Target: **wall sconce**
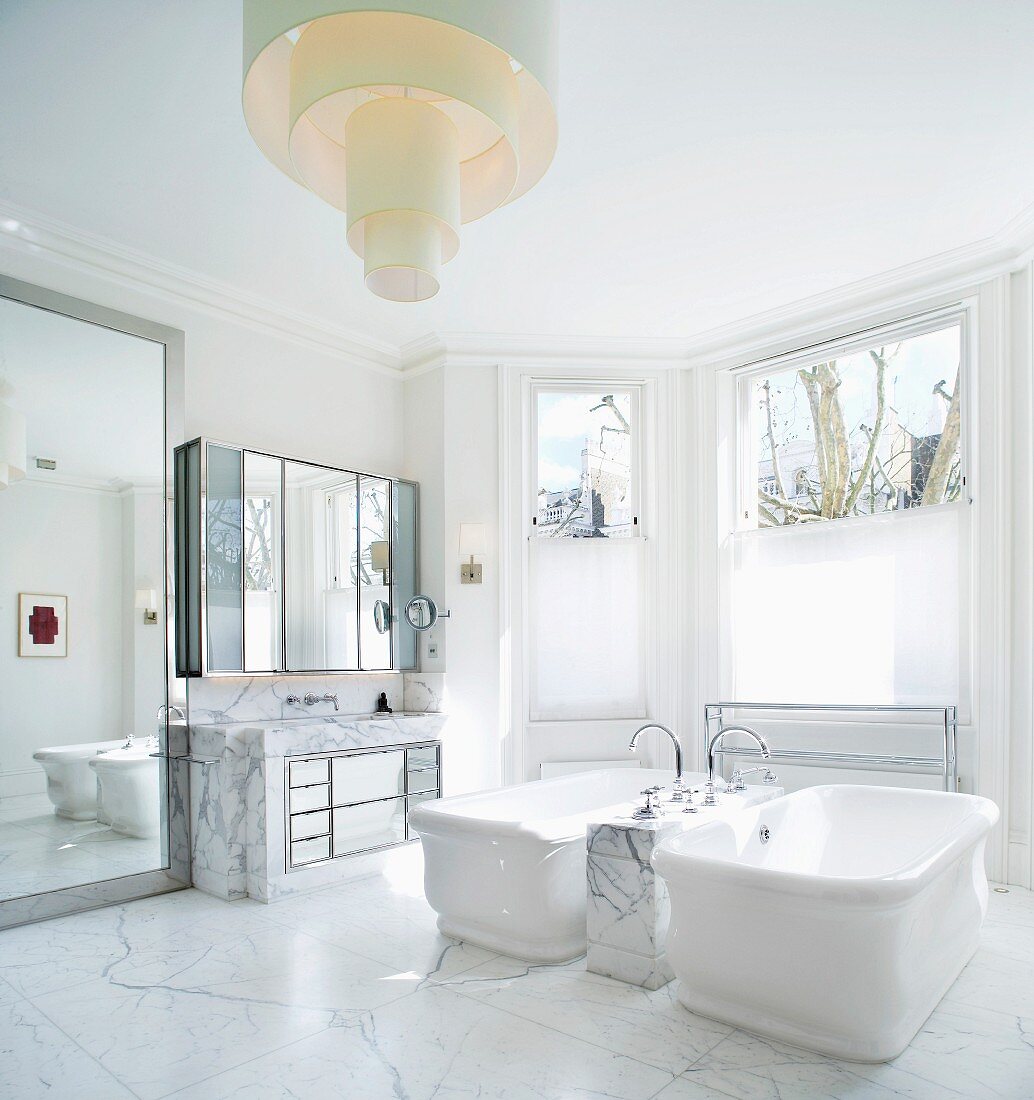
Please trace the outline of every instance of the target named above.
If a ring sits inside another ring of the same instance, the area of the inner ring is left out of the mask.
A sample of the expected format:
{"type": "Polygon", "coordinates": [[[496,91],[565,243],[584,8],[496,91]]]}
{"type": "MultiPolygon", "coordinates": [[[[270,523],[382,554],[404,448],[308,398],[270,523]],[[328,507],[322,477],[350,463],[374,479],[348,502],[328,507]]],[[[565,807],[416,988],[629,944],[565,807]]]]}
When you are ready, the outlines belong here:
{"type": "Polygon", "coordinates": [[[484,555],[486,551],[486,529],[484,524],[478,523],[465,523],[460,525],[460,557],[469,558],[469,562],[464,562],[461,566],[461,584],[482,584],[482,565],[474,561],[475,555],[484,555]]]}
{"type": "Polygon", "coordinates": [[[388,585],[388,574],[390,567],[390,551],[389,542],[385,540],[377,540],[370,543],[370,556],[372,569],[382,574],[381,585],[388,585]]]}
{"type": "Polygon", "coordinates": [[[156,591],[152,588],[142,588],[135,591],[135,608],[144,610],[144,622],[148,624],[157,624],[158,620],[157,609],[157,598],[156,591]]]}

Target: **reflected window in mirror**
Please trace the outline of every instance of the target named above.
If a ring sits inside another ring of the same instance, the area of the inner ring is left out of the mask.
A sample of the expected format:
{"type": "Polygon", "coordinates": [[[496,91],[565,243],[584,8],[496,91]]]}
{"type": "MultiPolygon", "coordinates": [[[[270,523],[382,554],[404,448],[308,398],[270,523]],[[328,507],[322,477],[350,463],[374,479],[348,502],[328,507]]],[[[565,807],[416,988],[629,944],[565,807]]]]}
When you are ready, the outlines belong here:
{"type": "Polygon", "coordinates": [[[287,460],[284,464],[285,506],[285,619],[287,668],[292,671],[352,671],[360,668],[357,587],[357,480],[355,474],[287,460]]]}
{"type": "Polygon", "coordinates": [[[359,501],[359,586],[360,646],[362,669],[378,670],[391,668],[391,633],[390,629],[391,607],[391,590],[390,515],[391,483],[387,479],[360,477],[359,501]]]}
{"type": "Polygon", "coordinates": [[[249,672],[277,671],[281,666],[281,605],[279,580],[281,573],[281,523],[282,461],[275,457],[245,450],[244,466],[243,552],[244,556],[244,643],[245,669],[249,672]]]}

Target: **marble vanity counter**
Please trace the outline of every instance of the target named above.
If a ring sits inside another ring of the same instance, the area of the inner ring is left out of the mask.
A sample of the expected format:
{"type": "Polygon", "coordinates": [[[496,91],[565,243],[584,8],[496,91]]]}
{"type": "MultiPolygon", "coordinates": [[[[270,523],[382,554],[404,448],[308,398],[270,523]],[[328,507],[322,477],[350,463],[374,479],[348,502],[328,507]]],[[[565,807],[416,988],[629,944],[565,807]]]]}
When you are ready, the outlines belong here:
{"type": "Polygon", "coordinates": [[[315,867],[300,874],[287,875],[284,815],[284,760],[290,757],[353,749],[408,744],[438,739],[447,717],[439,713],[400,713],[392,714],[342,715],[195,725],[190,730],[192,756],[212,759],[213,764],[195,764],[191,793],[193,883],[196,887],[228,901],[249,896],[269,901],[375,871],[375,857],[362,856],[315,867]]]}
{"type": "Polygon", "coordinates": [[[631,816],[632,805],[627,815],[586,826],[587,859],[587,970],[655,990],[674,978],[663,951],[671,912],[665,880],[652,869],[651,857],[656,846],[670,836],[734,814],[747,807],[779,797],[785,792],[780,787],[751,785],[741,794],[721,793],[718,806],[687,815],[675,803],[664,803],[667,811],[660,819],[639,819],[631,816]]]}

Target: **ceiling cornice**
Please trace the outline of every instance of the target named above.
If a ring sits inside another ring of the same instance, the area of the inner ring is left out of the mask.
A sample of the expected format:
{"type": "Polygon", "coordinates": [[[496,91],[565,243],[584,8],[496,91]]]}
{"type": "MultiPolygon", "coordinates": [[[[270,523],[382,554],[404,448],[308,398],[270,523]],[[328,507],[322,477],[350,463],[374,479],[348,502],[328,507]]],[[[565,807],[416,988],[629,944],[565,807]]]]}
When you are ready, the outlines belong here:
{"type": "Polygon", "coordinates": [[[818,325],[848,324],[895,300],[931,298],[971,290],[976,284],[1020,267],[1034,257],[1034,205],[1029,206],[996,233],[980,241],[685,338],[626,338],[594,336],[434,333],[397,347],[270,302],[226,284],[0,199],[0,244],[28,254],[45,254],[69,266],[96,274],[129,288],[141,287],[164,298],[232,320],[396,379],[412,378],[447,364],[484,365],[523,363],[581,369],[592,366],[658,370],[736,362],[777,342],[810,338],[818,325]]]}
{"type": "Polygon", "coordinates": [[[235,287],[37,212],[0,199],[0,242],[23,253],[44,254],[74,268],[102,276],[125,287],[147,290],[162,298],[218,315],[261,331],[274,334],[297,344],[395,378],[401,366],[398,347],[288,308],[235,287]]]}

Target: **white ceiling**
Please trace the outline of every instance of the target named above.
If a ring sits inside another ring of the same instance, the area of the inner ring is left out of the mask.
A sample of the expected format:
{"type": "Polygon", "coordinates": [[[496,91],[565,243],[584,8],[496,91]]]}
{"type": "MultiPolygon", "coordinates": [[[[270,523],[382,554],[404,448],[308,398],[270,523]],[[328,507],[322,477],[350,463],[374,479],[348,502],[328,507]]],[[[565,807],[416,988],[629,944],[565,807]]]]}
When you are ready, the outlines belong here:
{"type": "Polygon", "coordinates": [[[162,476],[164,456],[164,346],[149,341],[5,299],[0,299],[0,380],[13,387],[14,393],[3,399],[26,415],[29,475],[37,480],[87,479],[104,485],[116,480],[132,483],[151,483],[162,476]],[[35,469],[36,457],[55,459],[58,468],[52,473],[35,469]]]}
{"type": "Polygon", "coordinates": [[[561,138],[557,158],[543,182],[514,205],[464,228],[459,256],[445,269],[444,290],[429,304],[383,303],[364,290],[360,263],[346,248],[341,217],[267,164],[245,130],[239,103],[241,20],[238,0],[4,0],[0,14],[0,197],[315,317],[397,345],[434,331],[644,337],[689,335],[990,236],[1034,200],[1034,86],[1030,66],[1034,2],[1016,0],[561,0],[561,138]]]}

